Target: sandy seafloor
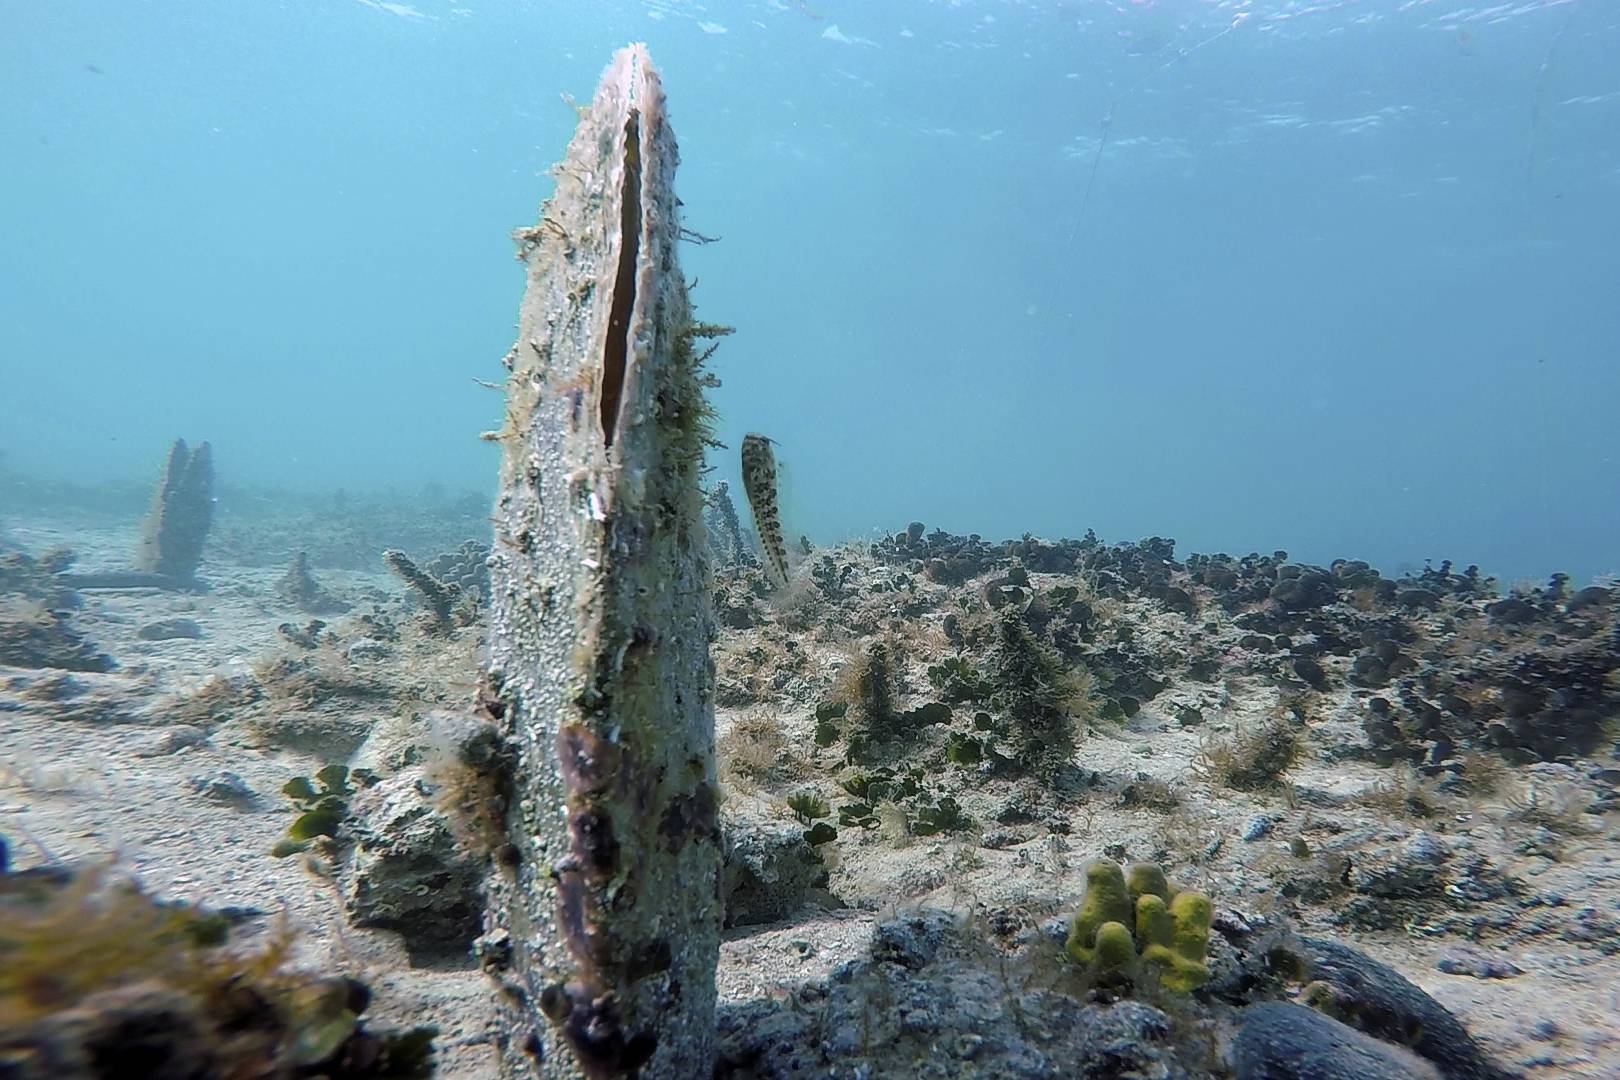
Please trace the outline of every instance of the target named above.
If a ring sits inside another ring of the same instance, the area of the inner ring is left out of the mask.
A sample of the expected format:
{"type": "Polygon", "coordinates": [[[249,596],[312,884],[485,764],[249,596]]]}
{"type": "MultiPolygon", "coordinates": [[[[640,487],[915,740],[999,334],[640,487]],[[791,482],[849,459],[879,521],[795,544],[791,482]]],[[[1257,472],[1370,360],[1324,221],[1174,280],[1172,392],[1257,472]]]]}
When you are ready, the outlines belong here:
{"type": "MultiPolygon", "coordinates": [[[[718,979],[725,1002],[780,996],[863,953],[876,918],[898,909],[940,906],[977,917],[1014,911],[1035,919],[1072,910],[1083,864],[1110,846],[1163,861],[1180,881],[1207,891],[1223,911],[1286,911],[1300,928],[1348,940],[1407,976],[1460,1017],[1498,1061],[1534,1077],[1620,1078],[1620,850],[1601,772],[1610,758],[1510,767],[1498,795],[1442,799],[1428,816],[1409,816],[1366,794],[1389,787],[1394,770],[1334,750],[1361,740],[1355,693],[1343,686],[1314,698],[1302,757],[1279,787],[1249,793],[1220,785],[1194,767],[1205,741],[1261,722],[1279,708],[1276,685],[1235,671],[1210,684],[1177,679],[1129,720],[1090,731],[1075,755],[1089,787],[1082,800],[1045,805],[1028,821],[996,825],[997,809],[1017,788],[952,773],[938,781],[977,822],[972,829],[924,838],[887,828],[845,829],[821,855],[829,873],[787,919],[727,931],[718,979]],[[1355,885],[1312,899],[1281,899],[1280,883],[1301,872],[1290,843],[1303,838],[1315,859],[1340,850],[1365,867],[1410,847],[1421,833],[1450,868],[1395,926],[1345,926],[1337,917],[1355,885]],[[1581,805],[1552,826],[1524,810],[1526,790],[1554,790],[1581,805]],[[1511,963],[1506,978],[1454,973],[1457,956],[1511,963]],[[1149,777],[1170,786],[1173,809],[1133,798],[1127,789],[1149,777]],[[1509,895],[1470,900],[1458,877],[1512,881],[1509,895]]],[[[295,814],[280,790],[287,781],[354,753],[377,727],[468,704],[475,680],[479,627],[463,627],[450,642],[413,631],[405,588],[378,563],[376,570],[314,569],[325,588],[357,605],[353,613],[326,617],[341,647],[365,635],[352,621],[361,610],[389,610],[406,629],[382,656],[344,661],[387,688],[370,700],[260,701],[198,718],[176,707],[217,677],[247,681],[276,657],[299,652],[276,628],[309,621],[275,593],[285,565],[235,565],[209,557],[202,572],[212,589],[198,594],[87,590],[74,625],[119,664],[112,673],[72,673],[48,702],[24,693],[50,671],[0,667],[0,825],[18,866],[110,856],[160,897],[286,913],[301,932],[300,958],[324,970],[345,969],[375,989],[372,1024],[435,1024],[441,1077],[494,1075],[492,987],[470,958],[414,965],[396,933],[348,925],[341,878],[312,873],[305,860],[267,854],[295,814]],[[195,619],[200,637],[145,641],[140,628],[164,619],[195,619]]],[[[738,726],[778,725],[759,766],[727,770],[729,801],[779,825],[792,819],[784,799],[805,789],[847,803],[834,782],[836,750],[816,746],[814,709],[869,634],[917,631],[906,701],[927,699],[926,663],[951,652],[936,628],[952,589],[930,586],[916,596],[876,595],[843,605],[872,619],[807,615],[751,599],[753,627],[722,627],[716,650],[722,694],[717,720],[723,750],[738,726]],[[826,623],[790,633],[780,624],[789,617],[826,623]],[[782,660],[789,636],[804,656],[782,660]]],[[[65,544],[79,553],[79,568],[119,565],[133,548],[137,530],[11,519],[10,536],[34,554],[65,544]]],[[[1133,621],[1137,640],[1174,636],[1179,615],[1142,598],[1116,604],[1112,619],[1133,621]]],[[[879,572],[858,552],[856,580],[879,572]]]]}

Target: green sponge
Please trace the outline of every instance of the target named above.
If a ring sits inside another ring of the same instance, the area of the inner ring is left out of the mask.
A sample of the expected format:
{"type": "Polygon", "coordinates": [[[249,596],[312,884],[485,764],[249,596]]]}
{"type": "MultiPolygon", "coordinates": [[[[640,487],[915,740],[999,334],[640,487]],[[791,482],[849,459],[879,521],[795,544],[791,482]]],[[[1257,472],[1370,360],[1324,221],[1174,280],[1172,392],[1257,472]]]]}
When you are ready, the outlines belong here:
{"type": "Polygon", "coordinates": [[[1100,928],[1109,923],[1117,924],[1129,936],[1126,926],[1132,922],[1132,908],[1123,872],[1118,864],[1108,860],[1099,860],[1088,865],[1085,871],[1086,887],[1079,907],[1071,921],[1065,949],[1071,959],[1091,967],[1097,962],[1098,936],[1100,928]]]}
{"type": "Polygon", "coordinates": [[[1205,962],[1213,912],[1209,897],[1194,891],[1176,891],[1157,864],[1133,864],[1128,877],[1116,863],[1104,860],[1090,864],[1086,870],[1086,890],[1071,923],[1065,949],[1068,957],[1098,973],[1135,975],[1140,965],[1153,969],[1160,987],[1184,994],[1207,981],[1210,973],[1205,962]]]}
{"type": "Polygon", "coordinates": [[[1169,904],[1158,894],[1148,894],[1139,897],[1136,904],[1135,927],[1135,937],[1145,950],[1153,945],[1169,947],[1174,937],[1174,926],[1169,904]]]}
{"type": "Polygon", "coordinates": [[[1210,973],[1205,962],[1213,914],[1212,905],[1207,897],[1197,892],[1188,891],[1177,894],[1166,910],[1158,897],[1143,897],[1138,903],[1138,925],[1144,963],[1158,969],[1160,984],[1171,991],[1186,993],[1207,981],[1210,973]],[[1160,909],[1161,914],[1151,920],[1151,935],[1141,936],[1143,904],[1160,909]]]}
{"type": "Polygon", "coordinates": [[[1093,960],[1093,966],[1099,974],[1110,976],[1122,976],[1133,978],[1137,970],[1137,953],[1131,933],[1124,924],[1117,922],[1108,922],[1097,928],[1093,960]]]}
{"type": "Polygon", "coordinates": [[[1126,879],[1127,886],[1133,901],[1147,895],[1158,896],[1168,903],[1172,900],[1175,894],[1162,868],[1154,863],[1137,863],[1130,866],[1126,879]]]}

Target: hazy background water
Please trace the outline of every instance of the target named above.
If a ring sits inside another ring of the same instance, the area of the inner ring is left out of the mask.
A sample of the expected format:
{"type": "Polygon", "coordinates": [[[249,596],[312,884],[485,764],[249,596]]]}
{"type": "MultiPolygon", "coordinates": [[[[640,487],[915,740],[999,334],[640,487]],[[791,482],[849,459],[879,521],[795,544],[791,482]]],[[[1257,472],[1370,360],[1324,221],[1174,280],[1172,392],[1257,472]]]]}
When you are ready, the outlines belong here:
{"type": "Polygon", "coordinates": [[[1287,548],[1296,558],[1368,557],[1388,570],[1445,556],[1512,578],[1620,571],[1620,65],[1620,5],[1589,0],[1472,5],[1454,2],[718,0],[712,3],[314,0],[0,0],[0,450],[8,467],[32,476],[151,481],[170,437],[213,440],[223,482],[307,489],[493,489],[497,457],[475,434],[499,423],[500,397],[472,380],[498,378],[523,282],[507,234],[535,217],[575,121],[559,94],[588,98],[614,47],[645,39],[664,73],[684,160],[678,181],[690,227],[724,241],[681,253],[703,317],[739,327],[716,357],[723,440],[757,429],[776,438],[792,472],[788,526],[824,542],[917,519],[965,533],[1177,537],[1183,551],[1287,548]]]}

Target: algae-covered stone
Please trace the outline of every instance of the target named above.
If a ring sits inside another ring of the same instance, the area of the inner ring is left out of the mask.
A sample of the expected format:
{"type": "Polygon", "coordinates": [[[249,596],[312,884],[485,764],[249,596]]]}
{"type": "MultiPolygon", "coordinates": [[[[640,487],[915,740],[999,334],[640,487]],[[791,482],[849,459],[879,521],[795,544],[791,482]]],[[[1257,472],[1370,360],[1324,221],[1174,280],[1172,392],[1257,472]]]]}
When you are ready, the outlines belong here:
{"type": "Polygon", "coordinates": [[[1122,925],[1134,921],[1123,869],[1111,860],[1097,860],[1087,866],[1085,872],[1086,884],[1080,905],[1072,920],[1065,948],[1069,957],[1077,962],[1088,965],[1095,964],[1098,932],[1108,922],[1122,925]]]}
{"type": "Polygon", "coordinates": [[[770,816],[768,809],[756,801],[728,800],[720,814],[724,846],[725,925],[731,927],[770,923],[787,917],[803,906],[815,884],[826,872],[797,824],[770,816]]]}
{"type": "Polygon", "coordinates": [[[355,795],[351,803],[356,848],[345,881],[345,906],[355,924],[399,931],[412,955],[432,959],[464,956],[480,930],[481,867],[457,846],[450,824],[423,792],[421,770],[414,766],[355,795]]]}

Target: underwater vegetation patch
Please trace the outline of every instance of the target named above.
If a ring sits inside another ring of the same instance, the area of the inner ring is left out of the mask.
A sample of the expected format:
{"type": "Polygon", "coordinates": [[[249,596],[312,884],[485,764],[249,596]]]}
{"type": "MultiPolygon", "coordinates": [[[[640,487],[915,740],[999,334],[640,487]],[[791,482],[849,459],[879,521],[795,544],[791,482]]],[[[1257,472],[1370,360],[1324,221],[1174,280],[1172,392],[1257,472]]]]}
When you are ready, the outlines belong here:
{"type": "Polygon", "coordinates": [[[355,791],[348,781],[352,778],[367,786],[376,782],[376,775],[365,769],[350,770],[342,764],[332,764],[319,770],[313,779],[301,776],[291,780],[281,789],[300,813],[282,838],[271,850],[272,857],[282,858],[308,850],[323,838],[336,842],[339,838],[341,826],[349,813],[348,797],[355,791]]]}
{"type": "Polygon", "coordinates": [[[1217,783],[1242,791],[1258,791],[1275,785],[1287,770],[1299,761],[1304,752],[1304,740],[1299,730],[1288,719],[1274,718],[1253,727],[1239,731],[1226,740],[1207,739],[1200,749],[1197,766],[1217,783]]]}
{"type": "Polygon", "coordinates": [[[235,947],[229,942],[231,921],[221,914],[152,898],[104,864],[0,874],[0,1073],[23,1080],[89,1076],[257,1077],[401,1078],[430,1076],[433,1028],[383,1036],[366,1031],[360,1018],[370,1004],[371,990],[356,980],[295,970],[288,964],[294,937],[284,921],[257,947],[235,947]]]}

